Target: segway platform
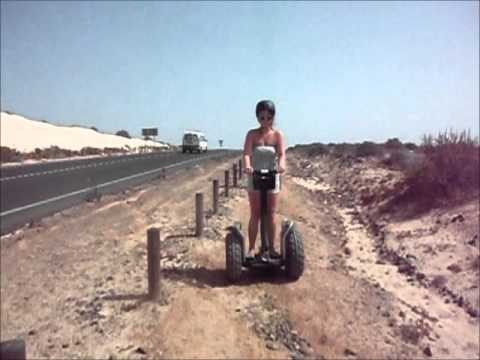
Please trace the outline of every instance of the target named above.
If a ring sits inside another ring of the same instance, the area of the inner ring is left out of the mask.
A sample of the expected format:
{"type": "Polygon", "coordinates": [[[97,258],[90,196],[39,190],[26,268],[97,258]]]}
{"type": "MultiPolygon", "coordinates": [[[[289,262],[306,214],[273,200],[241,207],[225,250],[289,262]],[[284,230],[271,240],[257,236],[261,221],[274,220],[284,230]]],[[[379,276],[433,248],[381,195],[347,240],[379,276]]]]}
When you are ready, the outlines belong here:
{"type": "Polygon", "coordinates": [[[254,258],[250,259],[246,258],[244,263],[244,267],[259,268],[277,267],[281,267],[283,265],[283,261],[281,257],[277,257],[273,258],[269,257],[266,258],[261,256],[260,254],[256,254],[254,258]]]}

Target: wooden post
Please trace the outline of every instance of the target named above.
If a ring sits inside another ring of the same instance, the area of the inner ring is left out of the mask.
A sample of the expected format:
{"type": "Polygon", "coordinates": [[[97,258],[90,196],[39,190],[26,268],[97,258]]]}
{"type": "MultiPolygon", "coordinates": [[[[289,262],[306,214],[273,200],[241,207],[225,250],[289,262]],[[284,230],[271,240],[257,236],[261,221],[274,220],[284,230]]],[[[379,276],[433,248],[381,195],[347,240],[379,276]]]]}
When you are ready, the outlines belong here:
{"type": "Polygon", "coordinates": [[[0,343],[0,359],[17,360],[26,360],[26,345],[24,339],[16,339],[12,340],[5,341],[0,343]]]}
{"type": "Polygon", "coordinates": [[[239,175],[239,179],[243,178],[242,177],[242,171],[243,173],[242,165],[242,161],[240,158],[238,161],[239,175]]]}
{"type": "Polygon", "coordinates": [[[201,236],[203,232],[204,222],[203,199],[203,193],[196,193],[196,230],[195,234],[198,238],[199,237],[201,236]]]}
{"type": "Polygon", "coordinates": [[[149,288],[148,293],[150,299],[155,300],[159,298],[160,292],[160,233],[158,229],[154,227],[147,230],[147,246],[148,284],[149,288]]]}
{"type": "Polygon", "coordinates": [[[216,178],[214,181],[213,179],[213,212],[215,215],[218,211],[219,190],[219,182],[216,178]]]}
{"type": "Polygon", "coordinates": [[[237,164],[234,163],[233,166],[233,188],[236,188],[237,186],[237,164]]]}
{"type": "Polygon", "coordinates": [[[229,170],[225,170],[225,197],[228,197],[229,189],[229,170]]]}

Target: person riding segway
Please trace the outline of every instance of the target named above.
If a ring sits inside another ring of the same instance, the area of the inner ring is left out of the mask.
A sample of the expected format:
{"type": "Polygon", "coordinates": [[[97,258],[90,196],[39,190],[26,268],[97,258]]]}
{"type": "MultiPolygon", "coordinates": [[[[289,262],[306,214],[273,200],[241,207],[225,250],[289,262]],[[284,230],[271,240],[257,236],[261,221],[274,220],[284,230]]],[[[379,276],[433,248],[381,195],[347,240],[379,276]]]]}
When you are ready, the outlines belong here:
{"type": "Polygon", "coordinates": [[[275,216],[280,188],[281,174],[285,172],[285,148],[283,135],[279,130],[272,128],[276,109],[272,101],[262,100],[256,105],[256,115],[261,127],[249,131],[246,137],[244,149],[245,172],[249,175],[247,187],[251,212],[248,230],[249,248],[246,253],[240,223],[229,227],[226,239],[226,261],[228,278],[233,282],[240,278],[242,267],[284,267],[289,276],[296,279],[300,277],[303,272],[304,262],[303,241],[293,222],[285,219],[282,224],[280,249],[280,253],[276,252],[274,240],[276,233],[275,216]],[[255,245],[259,221],[261,233],[261,245],[260,252],[255,255],[255,245]]]}

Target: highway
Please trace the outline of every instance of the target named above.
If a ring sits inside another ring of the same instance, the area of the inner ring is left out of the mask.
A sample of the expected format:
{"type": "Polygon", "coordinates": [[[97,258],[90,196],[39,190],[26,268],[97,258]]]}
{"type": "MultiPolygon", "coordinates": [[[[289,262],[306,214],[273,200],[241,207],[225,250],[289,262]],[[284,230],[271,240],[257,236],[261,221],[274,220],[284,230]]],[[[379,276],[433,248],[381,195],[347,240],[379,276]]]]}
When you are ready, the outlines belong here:
{"type": "Polygon", "coordinates": [[[60,161],[20,166],[2,167],[0,171],[0,186],[1,190],[0,213],[0,229],[2,234],[9,231],[22,224],[68,207],[85,200],[91,191],[97,191],[101,193],[114,192],[152,178],[161,174],[162,169],[191,165],[211,157],[228,156],[233,151],[225,150],[212,150],[207,153],[197,154],[184,154],[180,152],[161,152],[138,155],[105,157],[80,160],[60,161]]]}

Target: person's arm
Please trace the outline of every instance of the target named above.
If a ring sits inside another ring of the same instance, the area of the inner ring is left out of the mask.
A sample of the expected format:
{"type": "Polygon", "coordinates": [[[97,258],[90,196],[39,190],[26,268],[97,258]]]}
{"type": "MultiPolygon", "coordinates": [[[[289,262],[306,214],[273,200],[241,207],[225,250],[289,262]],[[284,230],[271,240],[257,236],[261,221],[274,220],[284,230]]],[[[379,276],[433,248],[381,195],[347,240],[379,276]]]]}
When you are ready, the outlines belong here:
{"type": "Polygon", "coordinates": [[[283,135],[281,131],[277,130],[277,147],[278,165],[278,169],[279,173],[282,173],[286,171],[286,157],[285,144],[285,140],[283,135]]]}
{"type": "Polygon", "coordinates": [[[244,163],[244,171],[249,174],[250,174],[254,171],[253,170],[251,162],[252,149],[253,145],[253,130],[250,130],[247,134],[244,145],[243,157],[244,163]]]}

